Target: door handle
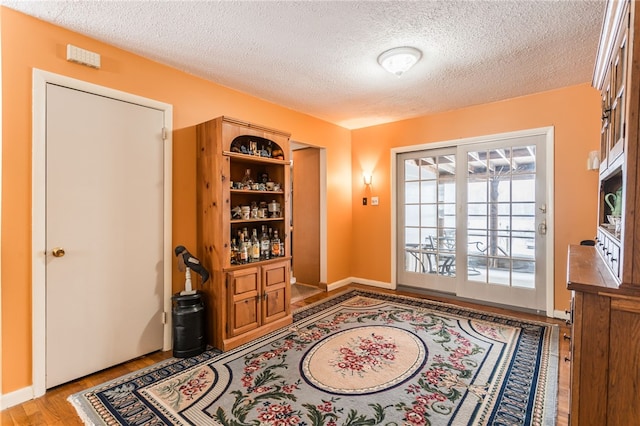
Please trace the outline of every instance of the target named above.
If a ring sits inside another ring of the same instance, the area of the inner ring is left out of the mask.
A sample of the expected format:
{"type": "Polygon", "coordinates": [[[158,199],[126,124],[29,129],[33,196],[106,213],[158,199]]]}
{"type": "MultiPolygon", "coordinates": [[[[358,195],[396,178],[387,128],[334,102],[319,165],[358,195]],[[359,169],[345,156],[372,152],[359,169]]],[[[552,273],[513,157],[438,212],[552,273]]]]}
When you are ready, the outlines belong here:
{"type": "Polygon", "coordinates": [[[540,235],[546,235],[547,231],[547,228],[546,221],[543,220],[538,226],[538,231],[540,235]]]}
{"type": "Polygon", "coordinates": [[[60,247],[57,247],[52,250],[52,255],[55,257],[62,257],[65,255],[65,251],[64,249],[60,247]]]}

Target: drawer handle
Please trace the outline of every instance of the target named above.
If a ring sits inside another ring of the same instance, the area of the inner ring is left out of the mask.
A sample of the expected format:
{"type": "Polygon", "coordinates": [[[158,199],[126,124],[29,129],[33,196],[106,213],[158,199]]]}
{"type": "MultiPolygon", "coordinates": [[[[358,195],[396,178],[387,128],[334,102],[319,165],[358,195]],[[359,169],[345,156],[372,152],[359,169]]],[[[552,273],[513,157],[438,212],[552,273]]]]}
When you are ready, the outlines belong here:
{"type": "Polygon", "coordinates": [[[570,336],[565,333],[563,335],[563,339],[566,340],[571,341],[571,336],[570,336]]]}
{"type": "Polygon", "coordinates": [[[566,362],[570,362],[571,360],[571,358],[570,357],[566,357],[565,355],[564,360],[566,362]]]}

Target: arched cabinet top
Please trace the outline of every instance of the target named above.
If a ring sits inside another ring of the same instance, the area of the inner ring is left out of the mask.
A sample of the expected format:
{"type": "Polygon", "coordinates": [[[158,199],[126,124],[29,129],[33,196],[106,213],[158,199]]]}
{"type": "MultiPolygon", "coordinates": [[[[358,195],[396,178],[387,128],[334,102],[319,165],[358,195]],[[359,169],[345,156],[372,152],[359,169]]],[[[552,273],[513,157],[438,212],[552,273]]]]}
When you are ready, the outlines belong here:
{"type": "Polygon", "coordinates": [[[256,156],[264,158],[270,158],[284,160],[284,151],[282,147],[273,140],[258,136],[252,135],[241,135],[234,138],[230,146],[230,151],[234,153],[256,156]]]}

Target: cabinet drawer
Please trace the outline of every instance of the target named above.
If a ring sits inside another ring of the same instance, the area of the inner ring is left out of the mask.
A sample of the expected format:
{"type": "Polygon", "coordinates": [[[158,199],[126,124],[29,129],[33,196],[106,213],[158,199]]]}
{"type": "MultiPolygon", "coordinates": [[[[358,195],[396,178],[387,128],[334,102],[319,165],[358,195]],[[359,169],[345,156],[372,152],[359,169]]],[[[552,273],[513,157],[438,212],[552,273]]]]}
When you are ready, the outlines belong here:
{"type": "Polygon", "coordinates": [[[619,264],[620,256],[620,247],[616,244],[612,243],[610,247],[609,258],[608,263],[616,277],[620,278],[620,268],[619,264]]]}
{"type": "Polygon", "coordinates": [[[599,228],[598,230],[597,237],[598,241],[597,246],[598,251],[601,255],[605,262],[612,272],[615,277],[620,281],[621,275],[621,267],[620,263],[621,253],[619,242],[615,239],[607,232],[599,228]]]}
{"type": "Polygon", "coordinates": [[[259,291],[259,269],[256,267],[252,267],[228,273],[230,284],[230,290],[234,296],[248,296],[249,294],[253,294],[257,295],[259,291]]]}
{"type": "Polygon", "coordinates": [[[289,278],[289,274],[288,271],[290,262],[286,261],[263,266],[263,278],[265,287],[281,286],[285,284],[289,278]]]}

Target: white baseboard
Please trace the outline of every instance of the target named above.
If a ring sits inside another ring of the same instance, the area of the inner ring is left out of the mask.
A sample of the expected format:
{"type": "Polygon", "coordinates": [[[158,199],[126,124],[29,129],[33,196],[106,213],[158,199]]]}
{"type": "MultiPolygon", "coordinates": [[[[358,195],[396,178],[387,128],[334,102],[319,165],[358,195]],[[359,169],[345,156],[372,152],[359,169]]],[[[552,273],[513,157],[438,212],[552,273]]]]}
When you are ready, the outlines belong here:
{"type": "Polygon", "coordinates": [[[393,290],[397,288],[391,283],[385,282],[366,279],[354,277],[353,277],[349,279],[354,283],[367,285],[369,286],[381,288],[393,290]]]}
{"type": "MultiPolygon", "coordinates": [[[[362,284],[380,288],[389,289],[393,290],[397,287],[391,283],[360,278],[353,277],[349,277],[342,280],[331,283],[327,285],[327,291],[334,290],[348,285],[353,283],[356,284],[362,284]]],[[[569,315],[565,311],[557,310],[553,310],[553,318],[565,320],[569,320],[569,315]]]]}
{"type": "Polygon", "coordinates": [[[30,400],[34,398],[33,387],[29,386],[7,394],[0,395],[0,411],[20,404],[30,400]]]}
{"type": "Polygon", "coordinates": [[[350,278],[347,278],[342,280],[327,284],[327,291],[330,291],[346,286],[352,282],[350,278]]]}
{"type": "Polygon", "coordinates": [[[327,284],[327,291],[334,290],[348,285],[353,283],[356,284],[362,284],[380,288],[389,289],[395,289],[395,286],[393,284],[385,282],[353,277],[349,277],[342,280],[327,284]]]}

